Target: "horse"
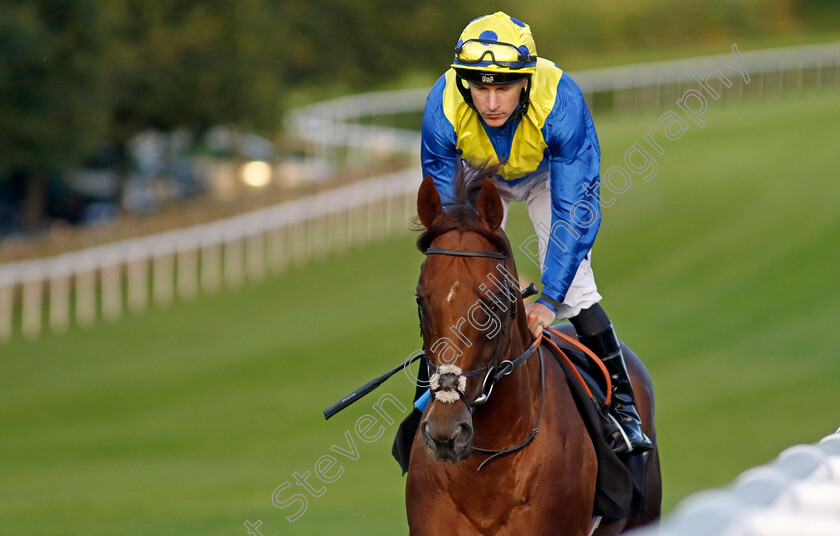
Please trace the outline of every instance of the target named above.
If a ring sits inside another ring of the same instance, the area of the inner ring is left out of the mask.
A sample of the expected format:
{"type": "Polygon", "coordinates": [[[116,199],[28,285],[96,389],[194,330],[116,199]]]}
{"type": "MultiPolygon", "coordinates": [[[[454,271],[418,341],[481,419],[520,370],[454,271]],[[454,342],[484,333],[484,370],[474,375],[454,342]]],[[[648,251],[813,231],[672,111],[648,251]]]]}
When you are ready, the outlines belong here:
{"type": "MultiPolygon", "coordinates": [[[[418,219],[424,230],[417,240],[418,249],[425,254],[416,290],[423,340],[429,365],[432,396],[413,440],[406,484],[406,512],[411,535],[555,535],[584,536],[593,533],[593,503],[597,462],[593,444],[573,400],[565,372],[528,328],[510,243],[501,227],[504,211],[502,198],[492,179],[499,166],[462,167],[453,202],[445,208],[431,177],[426,177],[418,190],[418,219]]],[[[641,514],[634,518],[604,521],[593,534],[607,536],[659,519],[662,490],[657,449],[648,452],[647,491],[641,514]]],[[[655,442],[653,387],[649,376],[637,356],[622,344],[645,433],[655,442]]]]}

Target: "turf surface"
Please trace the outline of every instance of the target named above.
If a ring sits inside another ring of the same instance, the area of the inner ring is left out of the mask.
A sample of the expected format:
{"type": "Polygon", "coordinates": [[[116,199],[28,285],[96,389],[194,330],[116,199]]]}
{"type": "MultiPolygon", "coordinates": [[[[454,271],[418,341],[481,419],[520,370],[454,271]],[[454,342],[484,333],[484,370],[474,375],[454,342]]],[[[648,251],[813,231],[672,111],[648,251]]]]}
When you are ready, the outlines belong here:
{"type": "MultiPolygon", "coordinates": [[[[388,452],[395,425],[386,425],[379,439],[361,442],[354,427],[380,395],[389,393],[407,401],[412,388],[407,379],[396,377],[368,398],[325,423],[320,410],[398,362],[419,346],[413,291],[421,258],[406,235],[319,261],[281,276],[136,317],[33,342],[18,340],[0,349],[0,533],[23,535],[247,535],[244,521],[262,521],[261,534],[404,534],[403,479],[388,452]],[[329,484],[308,476],[317,498],[295,485],[295,473],[305,477],[327,453],[339,460],[329,484]],[[285,519],[299,507],[274,508],[271,494],[286,481],[293,486],[277,493],[280,502],[299,492],[308,495],[308,508],[294,524],[285,519]]],[[[619,332],[646,362],[655,381],[667,509],[689,492],[726,483],[748,467],[768,461],[790,444],[815,441],[840,426],[836,398],[840,375],[839,295],[840,100],[835,90],[735,102],[710,102],[703,129],[692,123],[679,140],[663,140],[657,175],[645,183],[639,175],[604,213],[604,222],[593,257],[604,303],[619,332]]],[[[621,163],[625,151],[641,140],[660,114],[645,114],[630,118],[596,117],[606,169],[621,163]]],[[[509,228],[514,245],[532,234],[521,208],[515,209],[509,228]]],[[[520,260],[521,270],[534,277],[533,267],[520,260]]]]}

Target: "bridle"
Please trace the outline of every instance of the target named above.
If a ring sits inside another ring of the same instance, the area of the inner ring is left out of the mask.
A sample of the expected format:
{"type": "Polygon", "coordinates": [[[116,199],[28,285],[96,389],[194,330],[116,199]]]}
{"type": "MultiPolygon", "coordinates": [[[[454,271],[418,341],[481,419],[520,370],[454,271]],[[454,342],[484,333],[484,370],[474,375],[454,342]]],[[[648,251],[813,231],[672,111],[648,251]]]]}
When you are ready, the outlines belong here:
{"type": "MultiPolygon", "coordinates": [[[[464,372],[458,371],[457,375],[468,378],[484,374],[481,393],[476,399],[470,402],[464,400],[465,404],[471,408],[485,404],[488,400],[496,383],[509,374],[534,354],[539,346],[540,339],[538,339],[516,358],[495,363],[498,357],[502,337],[500,332],[498,337],[497,348],[490,360],[490,364],[484,367],[464,372]]],[[[426,248],[425,255],[435,254],[464,257],[474,257],[493,258],[506,261],[507,257],[504,253],[494,251],[426,248]]],[[[434,375],[451,374],[454,367],[444,365],[444,370],[440,366],[431,371],[431,365],[427,359],[430,369],[430,378],[434,375]]],[[[510,318],[505,318],[506,324],[516,316],[516,305],[515,294],[508,292],[511,299],[509,306],[510,318]]],[[[461,392],[459,398],[463,398],[465,393],[461,392]]]]}
{"type": "MultiPolygon", "coordinates": [[[[446,403],[451,403],[461,399],[472,415],[475,408],[486,403],[489,399],[496,383],[527,361],[535,353],[540,355],[541,385],[540,404],[535,425],[521,442],[513,447],[502,449],[485,449],[473,447],[476,452],[492,455],[479,465],[478,470],[491,460],[497,457],[517,451],[526,446],[537,435],[539,419],[542,411],[545,387],[545,370],[542,353],[538,351],[542,340],[542,334],[524,351],[516,358],[495,363],[500,352],[502,335],[500,330],[495,351],[487,366],[464,372],[455,365],[445,365],[432,369],[431,361],[426,359],[430,374],[430,385],[433,398],[446,403]],[[466,379],[481,375],[484,374],[481,391],[478,397],[471,402],[466,399],[466,379]]],[[[425,252],[427,256],[433,254],[466,257],[478,257],[498,259],[504,261],[508,257],[503,253],[494,251],[435,248],[427,248],[425,252]]],[[[510,294],[511,300],[509,307],[509,318],[505,318],[506,324],[510,324],[516,313],[516,294],[510,294]]],[[[418,308],[422,318],[422,307],[418,300],[418,308]]]]}

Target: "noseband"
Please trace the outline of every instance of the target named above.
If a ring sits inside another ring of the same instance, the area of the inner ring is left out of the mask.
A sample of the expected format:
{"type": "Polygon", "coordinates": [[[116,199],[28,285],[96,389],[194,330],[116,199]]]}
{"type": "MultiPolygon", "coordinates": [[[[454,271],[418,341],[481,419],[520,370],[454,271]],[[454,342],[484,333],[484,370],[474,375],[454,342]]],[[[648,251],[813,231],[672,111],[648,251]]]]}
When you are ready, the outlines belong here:
{"type": "Polygon", "coordinates": [[[434,398],[445,403],[452,403],[463,398],[465,403],[470,409],[484,404],[488,401],[496,383],[504,377],[512,373],[514,369],[534,354],[537,350],[542,338],[541,336],[521,354],[513,360],[505,360],[498,364],[491,365],[465,372],[455,365],[444,365],[436,368],[430,377],[430,389],[434,398]],[[466,379],[485,373],[480,396],[470,403],[465,399],[466,379]]]}

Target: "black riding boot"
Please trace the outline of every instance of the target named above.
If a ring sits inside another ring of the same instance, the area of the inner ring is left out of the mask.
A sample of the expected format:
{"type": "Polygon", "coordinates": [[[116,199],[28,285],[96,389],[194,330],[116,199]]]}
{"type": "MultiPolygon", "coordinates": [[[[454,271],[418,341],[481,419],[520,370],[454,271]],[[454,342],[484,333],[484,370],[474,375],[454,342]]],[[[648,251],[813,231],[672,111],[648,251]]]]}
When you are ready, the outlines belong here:
{"type": "Polygon", "coordinates": [[[620,454],[631,453],[637,454],[651,449],[654,445],[641,429],[641,420],[634,405],[635,401],[628,373],[618,339],[613,328],[610,323],[609,327],[591,336],[579,336],[580,342],[587,346],[601,359],[610,375],[612,384],[612,402],[610,410],[620,425],[621,436],[613,447],[614,451],[620,454]]]}

